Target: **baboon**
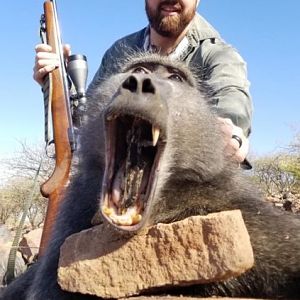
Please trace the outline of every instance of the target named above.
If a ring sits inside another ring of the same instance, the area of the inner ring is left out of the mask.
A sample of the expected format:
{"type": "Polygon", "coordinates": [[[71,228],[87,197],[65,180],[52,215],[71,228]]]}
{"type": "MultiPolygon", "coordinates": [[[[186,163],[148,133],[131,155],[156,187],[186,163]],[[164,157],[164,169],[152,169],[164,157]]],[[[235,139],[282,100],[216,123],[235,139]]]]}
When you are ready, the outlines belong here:
{"type": "Polygon", "coordinates": [[[142,227],[160,222],[167,223],[179,220],[192,215],[203,215],[224,210],[241,209],[247,227],[250,235],[255,257],[255,266],[243,275],[224,282],[193,286],[175,290],[170,288],[167,293],[184,295],[271,298],[300,299],[300,219],[290,213],[278,210],[262,200],[261,196],[236,165],[224,152],[225,147],[217,117],[210,102],[211,96],[208,87],[183,64],[158,55],[144,54],[130,59],[122,66],[122,70],[105,81],[89,93],[88,121],[81,132],[78,167],[71,181],[57,220],[54,234],[46,254],[24,274],[7,287],[1,299],[9,300],[94,299],[93,297],[65,292],[58,287],[56,274],[60,247],[67,236],[92,226],[91,221],[96,215],[119,231],[134,234],[142,227]]]}

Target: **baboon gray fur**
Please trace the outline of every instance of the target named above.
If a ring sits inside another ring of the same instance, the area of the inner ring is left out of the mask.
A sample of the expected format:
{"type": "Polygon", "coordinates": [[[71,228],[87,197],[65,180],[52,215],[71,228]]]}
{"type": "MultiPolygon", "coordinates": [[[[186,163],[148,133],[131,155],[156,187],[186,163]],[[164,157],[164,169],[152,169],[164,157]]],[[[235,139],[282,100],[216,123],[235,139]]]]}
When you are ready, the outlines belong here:
{"type": "Polygon", "coordinates": [[[159,127],[161,132],[159,143],[165,144],[161,155],[159,171],[156,178],[156,185],[144,226],[160,222],[171,222],[193,215],[203,215],[224,210],[241,209],[254,248],[255,266],[243,275],[225,282],[171,289],[163,292],[176,295],[247,297],[281,299],[300,299],[300,223],[299,218],[287,212],[282,211],[263,201],[256,188],[249,183],[246,177],[224,153],[224,144],[216,116],[209,104],[211,99],[207,86],[199,80],[182,63],[172,62],[166,58],[148,54],[129,59],[121,71],[90,91],[89,96],[88,121],[81,132],[78,166],[72,179],[58,217],[53,238],[45,255],[24,274],[7,287],[0,298],[7,300],[34,300],[97,299],[90,296],[67,293],[58,287],[56,274],[60,247],[67,236],[92,226],[90,221],[98,211],[105,166],[105,120],[116,115],[130,115],[145,119],[159,127]]]}

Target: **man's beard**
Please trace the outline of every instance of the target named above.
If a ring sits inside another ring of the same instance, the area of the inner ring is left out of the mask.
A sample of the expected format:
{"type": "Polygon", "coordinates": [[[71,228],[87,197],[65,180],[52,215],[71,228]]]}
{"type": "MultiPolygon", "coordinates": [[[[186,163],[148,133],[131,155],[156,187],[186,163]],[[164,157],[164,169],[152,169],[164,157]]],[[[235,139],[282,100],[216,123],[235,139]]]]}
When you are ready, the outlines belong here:
{"type": "Polygon", "coordinates": [[[166,0],[161,2],[156,10],[151,10],[148,5],[148,3],[146,0],[146,11],[147,15],[150,25],[156,32],[162,36],[167,37],[175,37],[179,36],[182,31],[183,31],[193,18],[195,14],[195,8],[191,9],[183,14],[182,7],[179,0],[166,0]],[[163,5],[175,5],[180,7],[178,14],[171,16],[162,16],[161,11],[163,5]]]}

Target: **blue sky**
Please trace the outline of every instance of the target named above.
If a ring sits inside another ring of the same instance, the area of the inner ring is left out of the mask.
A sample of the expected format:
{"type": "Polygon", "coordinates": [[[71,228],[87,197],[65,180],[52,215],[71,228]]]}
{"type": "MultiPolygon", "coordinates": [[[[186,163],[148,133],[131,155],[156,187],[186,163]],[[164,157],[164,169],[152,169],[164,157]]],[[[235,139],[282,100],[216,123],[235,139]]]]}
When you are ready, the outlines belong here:
{"type": "MultiPolygon", "coordinates": [[[[296,130],[300,131],[300,41],[299,37],[300,23],[300,0],[277,1],[265,0],[202,0],[198,10],[221,34],[225,40],[236,48],[247,62],[252,95],[255,109],[253,123],[253,132],[251,136],[251,152],[260,155],[267,154],[287,145],[291,140],[296,130]]],[[[18,140],[25,140],[31,143],[41,142],[43,138],[43,102],[40,87],[32,80],[32,72],[34,57],[34,47],[39,41],[39,20],[44,1],[28,0],[26,1],[4,1],[1,5],[0,32],[1,42],[0,47],[1,61],[0,84],[0,158],[7,156],[19,147],[18,140]]],[[[72,53],[82,53],[87,55],[89,63],[89,82],[99,66],[104,51],[117,39],[127,34],[138,30],[147,24],[143,0],[120,0],[116,1],[94,0],[57,0],[63,41],[72,44],[72,53]]]]}

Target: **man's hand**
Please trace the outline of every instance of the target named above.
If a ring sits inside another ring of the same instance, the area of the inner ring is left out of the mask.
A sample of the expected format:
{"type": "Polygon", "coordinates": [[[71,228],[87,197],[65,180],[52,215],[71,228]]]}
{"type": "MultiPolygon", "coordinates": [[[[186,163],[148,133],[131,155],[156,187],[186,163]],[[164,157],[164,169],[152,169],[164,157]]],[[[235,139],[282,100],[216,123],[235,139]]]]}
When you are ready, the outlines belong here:
{"type": "Polygon", "coordinates": [[[225,151],[229,157],[231,157],[239,163],[243,162],[247,155],[249,150],[249,141],[245,136],[242,129],[239,127],[233,124],[233,123],[230,119],[226,118],[218,118],[218,119],[220,123],[222,132],[224,133],[224,137],[226,141],[225,151]]]}
{"type": "MultiPolygon", "coordinates": [[[[50,72],[52,71],[59,66],[59,59],[58,55],[52,52],[52,47],[46,44],[38,44],[35,48],[36,55],[35,56],[35,62],[33,70],[33,76],[34,80],[38,82],[41,86],[42,85],[44,77],[50,72]]],[[[71,53],[71,49],[69,45],[65,45],[63,46],[64,56],[65,58],[69,56],[71,53]]]]}

